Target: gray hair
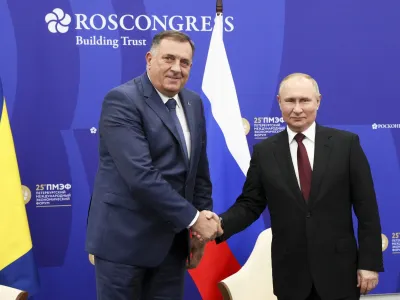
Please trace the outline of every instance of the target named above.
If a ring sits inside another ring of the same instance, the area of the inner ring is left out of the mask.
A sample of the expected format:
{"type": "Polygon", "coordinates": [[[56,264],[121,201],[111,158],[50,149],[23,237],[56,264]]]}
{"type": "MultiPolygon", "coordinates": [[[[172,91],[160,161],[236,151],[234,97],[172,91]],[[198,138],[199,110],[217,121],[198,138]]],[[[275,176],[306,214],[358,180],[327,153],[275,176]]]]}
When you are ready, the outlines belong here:
{"type": "Polygon", "coordinates": [[[279,87],[279,91],[278,94],[280,94],[285,82],[291,78],[295,77],[299,77],[304,78],[310,80],[313,85],[315,88],[317,95],[320,96],[319,88],[317,83],[316,80],[309,75],[304,73],[292,73],[284,78],[281,82],[279,87]]]}
{"type": "Polygon", "coordinates": [[[192,49],[192,57],[194,54],[195,48],[194,43],[190,38],[189,36],[182,32],[174,30],[167,30],[159,33],[155,35],[152,41],[151,47],[150,50],[153,54],[155,51],[160,44],[163,39],[170,39],[179,42],[188,42],[190,45],[192,49]]]}

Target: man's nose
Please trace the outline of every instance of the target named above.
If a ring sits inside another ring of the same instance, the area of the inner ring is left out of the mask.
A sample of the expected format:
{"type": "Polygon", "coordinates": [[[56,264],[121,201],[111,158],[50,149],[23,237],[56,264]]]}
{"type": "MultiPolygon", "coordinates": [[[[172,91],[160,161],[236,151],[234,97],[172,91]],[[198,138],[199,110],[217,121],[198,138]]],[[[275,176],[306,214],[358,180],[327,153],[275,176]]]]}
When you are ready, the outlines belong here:
{"type": "Polygon", "coordinates": [[[174,72],[179,72],[181,71],[180,62],[179,60],[175,60],[171,67],[171,70],[174,72]]]}
{"type": "Polygon", "coordinates": [[[293,110],[294,113],[299,114],[303,111],[302,110],[301,106],[299,102],[296,102],[293,110]]]}

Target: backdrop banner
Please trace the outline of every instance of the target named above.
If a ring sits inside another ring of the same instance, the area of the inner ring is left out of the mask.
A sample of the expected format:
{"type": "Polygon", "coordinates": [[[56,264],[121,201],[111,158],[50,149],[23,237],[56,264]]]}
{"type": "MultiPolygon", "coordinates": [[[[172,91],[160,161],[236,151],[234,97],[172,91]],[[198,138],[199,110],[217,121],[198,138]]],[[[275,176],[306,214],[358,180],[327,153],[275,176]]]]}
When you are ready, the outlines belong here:
{"type": "MultiPolygon", "coordinates": [[[[94,267],[84,249],[88,207],[98,163],[98,122],[103,98],[110,89],[143,73],[145,69],[145,55],[155,34],[165,29],[178,29],[190,35],[196,47],[192,71],[187,87],[201,94],[206,111],[211,174],[214,185],[215,211],[220,214],[235,201],[245,180],[243,164],[238,162],[224,137],[228,129],[220,123],[203,79],[215,20],[215,0],[192,1],[176,0],[166,2],[157,0],[46,0],[40,1],[0,0],[0,71],[14,138],[33,244],[33,253],[39,270],[41,289],[34,299],[95,299],[94,267]],[[222,161],[229,165],[232,171],[223,173],[222,161]],[[213,152],[217,145],[221,151],[213,152]]],[[[400,2],[392,0],[382,3],[375,1],[354,2],[342,0],[333,1],[255,0],[251,3],[225,0],[221,25],[227,60],[223,74],[231,76],[233,89],[226,92],[226,108],[238,105],[242,125],[237,132],[245,135],[243,141],[251,155],[254,145],[285,128],[276,99],[278,83],[291,72],[306,72],[317,80],[323,96],[317,119],[320,124],[350,131],[358,134],[371,166],[379,205],[382,225],[382,247],[386,271],[380,275],[380,283],[373,293],[378,294],[400,293],[400,160],[400,103],[399,99],[400,41],[400,2]]],[[[271,225],[267,209],[260,219],[249,228],[233,237],[220,250],[230,258],[217,268],[234,271],[245,263],[260,232],[271,225]]],[[[204,277],[195,272],[187,272],[185,284],[185,299],[220,299],[204,292],[204,277]]],[[[219,252],[217,246],[211,251],[219,252]]]]}

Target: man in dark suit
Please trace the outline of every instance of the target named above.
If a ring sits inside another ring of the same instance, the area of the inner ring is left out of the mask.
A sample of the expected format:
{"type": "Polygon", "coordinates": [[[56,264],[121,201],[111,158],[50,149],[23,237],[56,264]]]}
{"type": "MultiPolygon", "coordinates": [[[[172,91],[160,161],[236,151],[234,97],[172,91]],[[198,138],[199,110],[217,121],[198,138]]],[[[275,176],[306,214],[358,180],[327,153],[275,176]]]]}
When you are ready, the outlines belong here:
{"type": "Polygon", "coordinates": [[[272,245],[272,267],[274,292],[279,300],[296,300],[313,299],[332,300],[340,299],[353,300],[375,288],[378,282],[378,273],[383,271],[380,218],[369,164],[360,144],[359,137],[355,134],[318,125],[315,121],[321,98],[316,81],[308,75],[296,73],[285,78],[280,85],[278,100],[287,129],[255,145],[252,155],[250,166],[242,193],[231,208],[226,212],[221,214],[221,227],[217,243],[227,240],[231,236],[243,230],[257,220],[268,205],[273,236],[272,245]],[[352,207],[358,219],[358,248],[353,230],[352,207]]]}
{"type": "Polygon", "coordinates": [[[154,37],[150,51],[146,54],[147,70],[144,74],[112,90],[106,95],[103,103],[99,126],[100,144],[100,160],[88,217],[86,250],[94,255],[97,287],[97,299],[106,300],[131,299],[182,299],[185,267],[188,260],[189,267],[196,267],[201,257],[204,245],[196,240],[189,241],[189,229],[200,232],[205,240],[215,239],[218,223],[205,217],[205,210],[212,210],[211,186],[206,148],[206,137],[204,113],[201,99],[197,94],[184,88],[191,69],[194,46],[189,37],[177,31],[165,31],[154,37]]]}

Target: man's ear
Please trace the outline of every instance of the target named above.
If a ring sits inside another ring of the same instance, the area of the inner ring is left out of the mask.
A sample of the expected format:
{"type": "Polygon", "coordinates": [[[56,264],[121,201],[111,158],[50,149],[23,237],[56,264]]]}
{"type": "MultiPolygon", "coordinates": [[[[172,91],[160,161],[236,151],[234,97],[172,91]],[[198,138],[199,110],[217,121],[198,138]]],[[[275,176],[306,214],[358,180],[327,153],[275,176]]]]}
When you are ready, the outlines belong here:
{"type": "Polygon", "coordinates": [[[281,96],[280,98],[279,93],[276,97],[276,98],[278,102],[279,107],[281,108],[281,96]]]}
{"type": "Polygon", "coordinates": [[[146,62],[148,67],[152,66],[151,65],[151,62],[153,58],[153,56],[151,52],[147,52],[145,56],[146,62]]]}

